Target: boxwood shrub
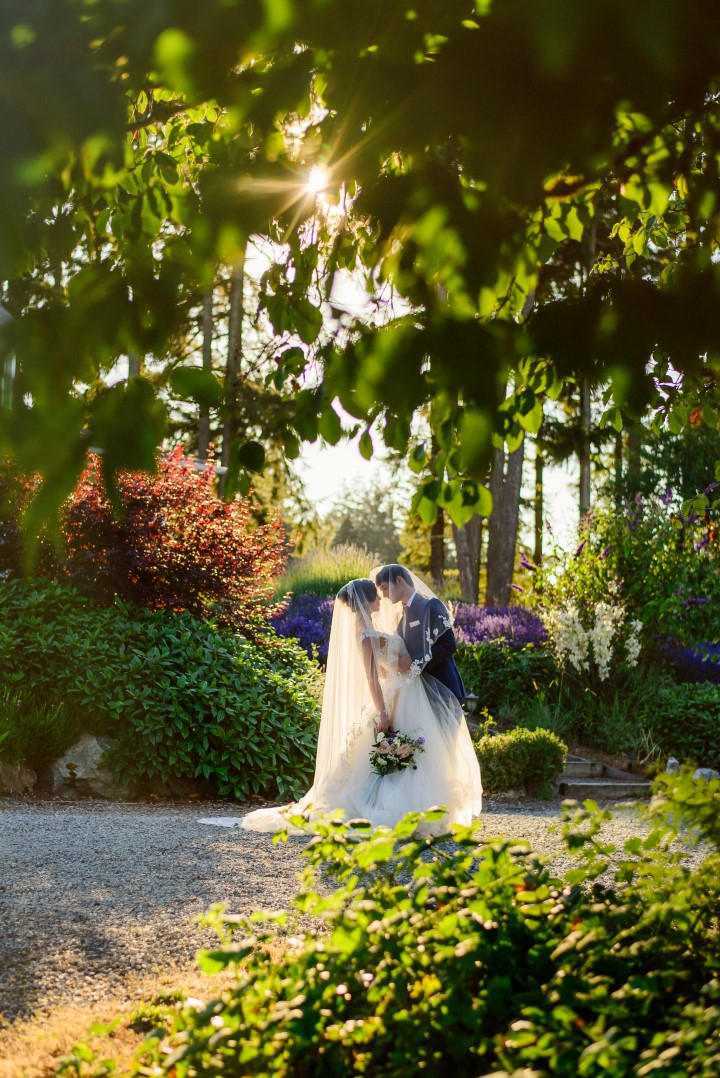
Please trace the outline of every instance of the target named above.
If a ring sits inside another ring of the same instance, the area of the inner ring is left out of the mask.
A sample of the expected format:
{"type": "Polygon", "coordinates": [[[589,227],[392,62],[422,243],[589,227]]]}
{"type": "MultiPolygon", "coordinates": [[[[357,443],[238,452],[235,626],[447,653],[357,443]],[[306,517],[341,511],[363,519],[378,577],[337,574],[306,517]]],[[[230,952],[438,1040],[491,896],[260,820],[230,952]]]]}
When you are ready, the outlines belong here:
{"type": "Polygon", "coordinates": [[[201,778],[213,794],[245,799],[253,793],[285,799],[305,791],[312,777],[317,729],[317,699],[309,690],[316,668],[300,648],[269,633],[261,646],[185,614],[151,613],[119,602],[111,608],[97,608],[72,588],[52,582],[0,581],[0,682],[29,702],[61,703],[72,708],[86,731],[107,733],[119,741],[110,759],[118,779],[141,785],[146,779],[201,778]]]}
{"type": "Polygon", "coordinates": [[[506,733],[482,737],[476,744],[476,751],[480,762],[484,792],[490,795],[512,790],[548,796],[552,791],[552,782],[563,772],[568,748],[552,731],[541,729],[532,730],[519,728],[506,733]]]}

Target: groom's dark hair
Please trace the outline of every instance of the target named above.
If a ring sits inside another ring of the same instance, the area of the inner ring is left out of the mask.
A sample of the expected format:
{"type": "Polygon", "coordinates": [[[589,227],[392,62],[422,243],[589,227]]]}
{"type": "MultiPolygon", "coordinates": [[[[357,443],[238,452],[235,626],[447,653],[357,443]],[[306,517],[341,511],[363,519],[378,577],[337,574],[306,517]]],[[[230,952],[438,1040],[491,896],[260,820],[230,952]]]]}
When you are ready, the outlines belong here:
{"type": "Polygon", "coordinates": [[[377,585],[395,583],[398,579],[402,579],[406,584],[412,586],[412,577],[406,568],[398,564],[391,564],[382,567],[378,572],[375,579],[377,585]]]}

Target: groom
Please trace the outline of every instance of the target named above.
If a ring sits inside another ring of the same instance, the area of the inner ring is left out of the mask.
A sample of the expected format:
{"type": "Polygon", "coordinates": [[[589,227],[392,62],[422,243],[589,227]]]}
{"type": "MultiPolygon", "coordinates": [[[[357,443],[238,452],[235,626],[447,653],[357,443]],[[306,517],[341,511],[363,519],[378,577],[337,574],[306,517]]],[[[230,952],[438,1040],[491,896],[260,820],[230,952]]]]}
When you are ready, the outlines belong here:
{"type": "Polygon", "coordinates": [[[397,630],[404,641],[412,660],[421,659],[427,654],[426,631],[431,624],[440,629],[437,635],[431,632],[430,658],[423,667],[423,674],[429,674],[448,688],[462,704],[465,697],[465,689],[453,656],[456,650],[456,640],[448,619],[447,610],[437,597],[428,599],[415,592],[410,573],[401,565],[391,564],[381,568],[376,575],[375,581],[378,590],[383,597],[394,603],[401,602],[403,606],[403,615],[397,630]]]}

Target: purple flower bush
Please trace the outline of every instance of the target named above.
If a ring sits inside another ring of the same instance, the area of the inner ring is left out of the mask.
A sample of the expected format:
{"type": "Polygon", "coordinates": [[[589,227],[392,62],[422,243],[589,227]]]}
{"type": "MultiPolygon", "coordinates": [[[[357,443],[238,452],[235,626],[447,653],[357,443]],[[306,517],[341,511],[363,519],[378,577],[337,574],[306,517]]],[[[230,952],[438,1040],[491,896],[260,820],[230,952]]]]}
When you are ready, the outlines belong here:
{"type": "Polygon", "coordinates": [[[324,668],[327,661],[328,647],[334,602],[334,598],[326,598],[310,593],[304,593],[295,596],[291,599],[286,610],[272,619],[271,624],[277,634],[283,637],[295,638],[308,655],[312,657],[313,645],[317,648],[317,659],[324,668]]]}
{"type": "Polygon", "coordinates": [[[454,632],[458,643],[471,644],[484,643],[492,641],[502,641],[513,647],[519,648],[529,645],[541,646],[547,644],[547,632],[539,617],[525,608],[516,606],[502,608],[482,607],[463,603],[455,608],[454,632]]]}
{"type": "Polygon", "coordinates": [[[695,683],[704,681],[720,684],[720,645],[702,644],[684,645],[671,638],[657,638],[657,645],[659,656],[672,670],[676,678],[682,682],[695,683]]]}

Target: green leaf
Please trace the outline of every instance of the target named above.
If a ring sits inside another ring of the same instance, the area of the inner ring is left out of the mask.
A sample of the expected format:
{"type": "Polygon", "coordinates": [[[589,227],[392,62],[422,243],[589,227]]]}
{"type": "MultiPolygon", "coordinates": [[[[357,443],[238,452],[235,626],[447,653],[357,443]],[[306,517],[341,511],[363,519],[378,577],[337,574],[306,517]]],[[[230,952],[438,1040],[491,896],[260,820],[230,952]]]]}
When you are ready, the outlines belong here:
{"type": "Polygon", "coordinates": [[[411,471],[416,474],[420,474],[426,466],[427,462],[427,455],[424,443],[415,447],[410,456],[408,462],[411,471]]]}
{"type": "Polygon", "coordinates": [[[564,241],[567,237],[567,233],[561,222],[551,217],[546,217],[543,223],[547,234],[554,240],[558,242],[564,241]]]}
{"type": "Polygon", "coordinates": [[[362,845],[356,852],[356,859],[359,866],[363,868],[368,868],[376,865],[381,862],[385,862],[391,858],[394,848],[394,838],[392,834],[387,835],[370,840],[362,845]]]}
{"type": "Polygon", "coordinates": [[[102,450],[103,472],[110,497],[114,498],[115,486],[114,474],[119,470],[155,472],[155,452],[165,432],[166,424],[165,407],[156,399],[152,385],[143,377],[135,377],[126,384],[115,385],[103,391],[95,398],[90,415],[91,436],[94,444],[102,450]]]}
{"type": "Polygon", "coordinates": [[[218,973],[225,969],[229,966],[234,964],[239,960],[235,953],[231,952],[217,950],[213,951],[207,950],[200,950],[197,955],[198,962],[203,972],[210,975],[218,973]]]}
{"type": "Polygon", "coordinates": [[[419,491],[414,497],[411,504],[412,511],[418,515],[423,522],[429,525],[433,524],[437,518],[438,507],[435,501],[432,501],[423,496],[419,491]]]}
{"type": "Polygon", "coordinates": [[[488,413],[478,408],[467,408],[460,421],[459,436],[460,457],[463,467],[473,474],[481,475],[485,472],[489,462],[492,425],[488,413]]]}
{"type": "Polygon", "coordinates": [[[543,418],[543,409],[542,400],[536,399],[535,403],[531,410],[525,414],[519,414],[518,417],[520,423],[525,430],[532,434],[536,434],[539,430],[542,424],[543,418]]]}
{"type": "Polygon", "coordinates": [[[290,431],[286,431],[282,436],[282,440],[285,454],[289,459],[297,459],[300,453],[300,448],[299,441],[296,435],[290,431]]]}
{"type": "Polygon", "coordinates": [[[342,426],[339,418],[333,407],[329,405],[321,414],[318,420],[317,427],[318,433],[329,445],[336,445],[340,440],[342,436],[342,426]]]}
{"type": "Polygon", "coordinates": [[[287,331],[294,328],[290,317],[290,305],[287,297],[283,292],[279,292],[273,295],[268,296],[265,302],[265,307],[275,334],[280,336],[287,331]]]}
{"type": "Polygon", "coordinates": [[[573,205],[565,217],[565,222],[570,238],[576,241],[580,241],[582,239],[584,228],[583,224],[578,215],[578,209],[573,205]]]}
{"type": "Polygon", "coordinates": [[[280,353],[279,359],[283,368],[290,374],[299,375],[303,373],[307,362],[307,358],[303,349],[297,346],[293,346],[280,353]]]}
{"type": "Polygon", "coordinates": [[[190,399],[207,408],[216,408],[221,404],[223,396],[222,386],[217,378],[209,371],[196,366],[184,366],[174,368],[170,374],[169,381],[173,392],[183,399],[190,399]]]}
{"type": "Polygon", "coordinates": [[[482,484],[477,484],[477,495],[474,503],[474,507],[477,513],[482,516],[487,517],[491,515],[493,508],[493,501],[492,496],[488,488],[482,484]]]}
{"type": "Polygon", "coordinates": [[[163,30],[159,35],[155,43],[155,60],[158,67],[171,86],[183,92],[193,92],[195,87],[190,72],[196,49],[191,37],[178,28],[174,27],[163,30]]]}
{"type": "Polygon", "coordinates": [[[248,441],[239,446],[237,453],[238,462],[246,469],[253,472],[260,472],[264,469],[265,463],[265,450],[261,443],[254,441],[248,441]]]}
{"type": "Polygon", "coordinates": [[[373,455],[373,445],[371,437],[368,431],[364,431],[359,440],[358,447],[362,457],[367,460],[371,459],[373,455]]]}
{"type": "Polygon", "coordinates": [[[295,329],[303,342],[309,345],[316,341],[322,327],[322,312],[303,296],[292,299],[292,315],[295,329]]]}
{"type": "Polygon", "coordinates": [[[633,174],[623,185],[621,189],[621,193],[624,198],[639,205],[642,209],[646,208],[649,201],[648,191],[638,174],[633,174]]]}
{"type": "Polygon", "coordinates": [[[551,370],[551,379],[546,389],[546,393],[549,398],[553,400],[557,400],[562,392],[564,385],[564,380],[558,373],[554,366],[551,370]]]}
{"type": "Polygon", "coordinates": [[[331,945],[334,951],[344,954],[350,954],[356,950],[363,937],[363,931],[361,927],[350,929],[339,923],[334,929],[331,936],[331,945]]]}

